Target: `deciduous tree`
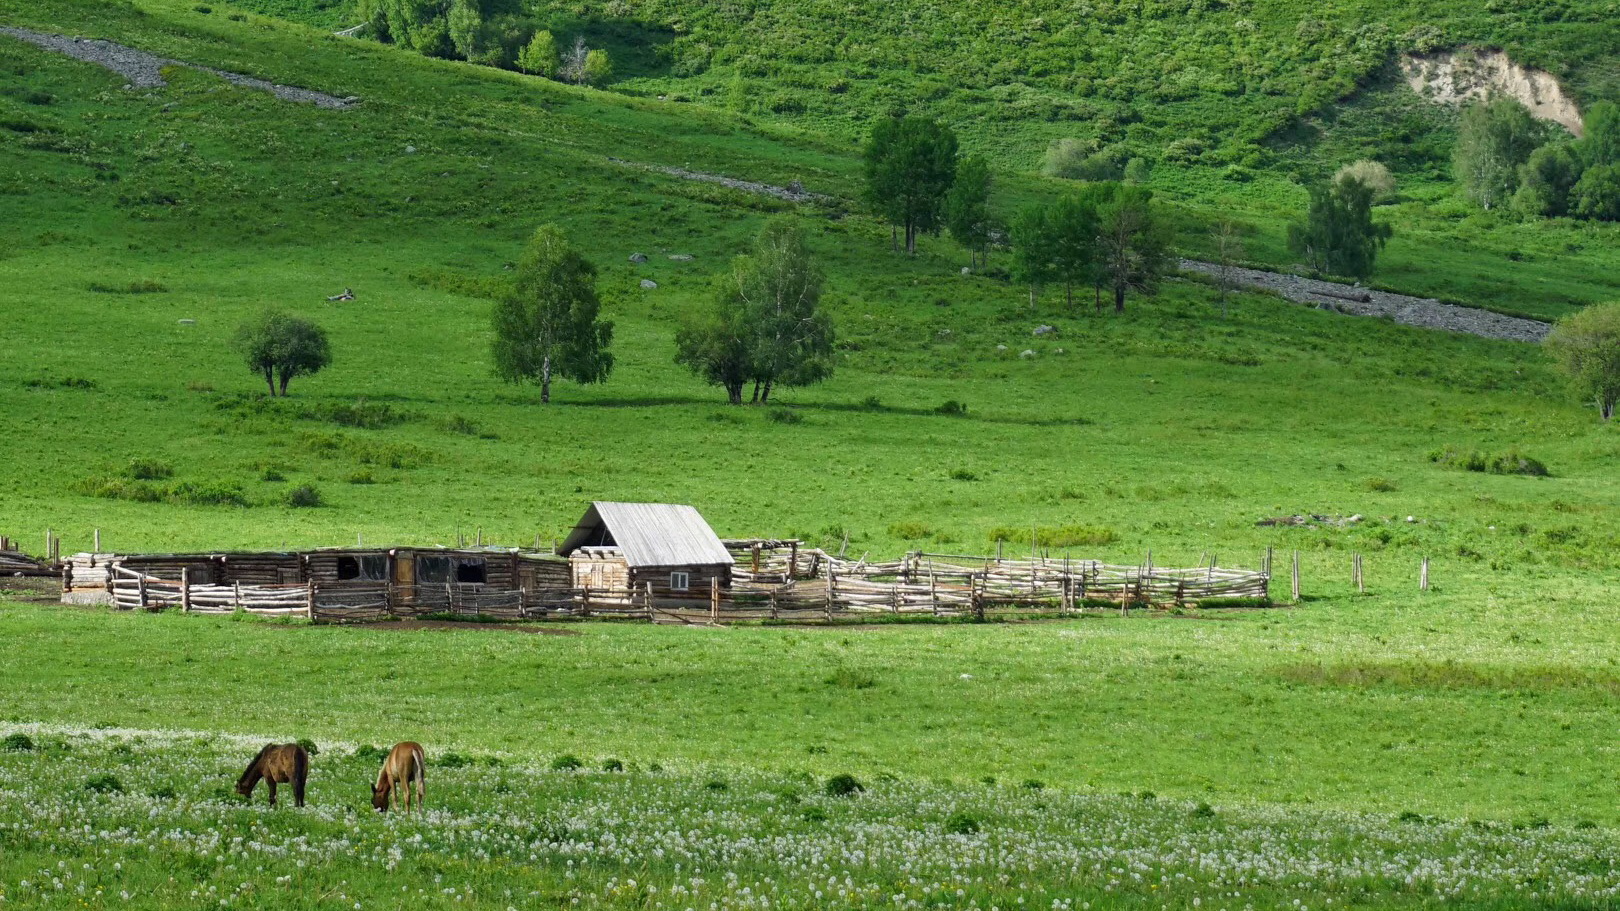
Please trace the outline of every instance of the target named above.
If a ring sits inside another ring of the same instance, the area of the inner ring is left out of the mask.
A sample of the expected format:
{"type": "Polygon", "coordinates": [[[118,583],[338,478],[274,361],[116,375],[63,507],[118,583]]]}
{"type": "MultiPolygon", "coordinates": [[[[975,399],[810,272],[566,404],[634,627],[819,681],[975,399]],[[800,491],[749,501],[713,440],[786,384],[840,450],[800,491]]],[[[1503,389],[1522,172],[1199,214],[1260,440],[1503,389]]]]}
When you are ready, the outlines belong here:
{"type": "Polygon", "coordinates": [[[865,148],[866,196],[873,209],[895,227],[904,230],[905,252],[915,255],[917,235],[938,231],[943,213],[946,196],[956,177],[958,144],[955,134],[947,127],[929,118],[910,116],[880,120],[875,126],[865,148]]]}
{"type": "Polygon", "coordinates": [[[610,350],[614,324],[599,318],[600,305],[595,288],[596,270],[553,224],[539,227],[517,263],[511,288],[497,301],[492,311],[494,372],[502,379],[515,383],[528,381],[540,384],[542,403],[549,403],[552,378],[557,375],[584,384],[606,381],[615,362],[610,350]]]}
{"type": "Polygon", "coordinates": [[[988,249],[994,228],[989,208],[989,196],[992,178],[988,164],[982,157],[972,156],[962,160],[958,166],[955,180],[947,196],[946,209],[946,225],[952,237],[970,253],[970,266],[980,266],[987,258],[988,249]]]}
{"type": "Polygon", "coordinates": [[[542,30],[535,33],[519,55],[518,63],[520,69],[527,73],[551,78],[557,74],[558,66],[558,48],[553,34],[547,30],[542,30]]]}
{"type": "Polygon", "coordinates": [[[1471,197],[1487,210],[1506,204],[1517,189],[1519,169],[1546,137],[1545,128],[1533,118],[1527,108],[1515,99],[1504,96],[1466,108],[1461,116],[1454,156],[1455,175],[1471,197]]]}
{"type": "Polygon", "coordinates": [[[263,314],[240,325],[234,337],[233,345],[243,357],[250,370],[263,376],[271,396],[286,396],[289,384],[297,376],[313,374],[330,365],[331,359],[330,345],[325,331],[312,322],[275,310],[267,310],[263,314]]]}
{"type": "Polygon", "coordinates": [[[1378,252],[1393,234],[1391,226],[1374,222],[1371,214],[1373,191],[1355,178],[1347,176],[1309,189],[1310,201],[1304,223],[1289,225],[1288,238],[1290,249],[1304,257],[1311,270],[1351,276],[1361,281],[1372,273],[1378,252]]]}
{"type": "Polygon", "coordinates": [[[1620,302],[1591,306],[1559,320],[1544,342],[1546,348],[1575,386],[1579,394],[1595,404],[1603,420],[1610,420],[1620,399],[1620,302]]]}
{"type": "Polygon", "coordinates": [[[1168,229],[1153,204],[1151,191],[1141,186],[1115,185],[1111,198],[1098,207],[1098,237],[1100,264],[1106,283],[1113,291],[1116,312],[1123,313],[1128,292],[1133,290],[1145,294],[1153,294],[1167,265],[1169,253],[1168,229]]]}

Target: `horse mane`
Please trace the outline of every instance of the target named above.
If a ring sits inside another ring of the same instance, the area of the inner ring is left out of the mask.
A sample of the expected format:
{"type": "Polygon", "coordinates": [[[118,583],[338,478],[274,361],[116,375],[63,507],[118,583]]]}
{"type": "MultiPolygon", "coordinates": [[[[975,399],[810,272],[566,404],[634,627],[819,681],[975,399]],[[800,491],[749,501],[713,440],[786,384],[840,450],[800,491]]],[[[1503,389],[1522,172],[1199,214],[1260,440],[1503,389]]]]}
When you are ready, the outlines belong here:
{"type": "Polygon", "coordinates": [[[238,782],[238,786],[245,786],[256,771],[258,771],[261,764],[269,753],[273,750],[277,748],[278,744],[266,744],[250,762],[238,782]]]}

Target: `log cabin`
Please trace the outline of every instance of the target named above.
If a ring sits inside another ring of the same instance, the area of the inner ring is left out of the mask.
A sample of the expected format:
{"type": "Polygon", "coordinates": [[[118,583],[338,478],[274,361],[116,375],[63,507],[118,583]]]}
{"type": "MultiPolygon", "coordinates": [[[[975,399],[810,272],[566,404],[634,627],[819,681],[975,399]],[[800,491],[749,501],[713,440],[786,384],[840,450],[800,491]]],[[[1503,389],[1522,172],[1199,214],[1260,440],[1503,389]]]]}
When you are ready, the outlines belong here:
{"type": "Polygon", "coordinates": [[[713,585],[729,590],[734,560],[730,552],[694,507],[688,505],[606,502],[594,502],[557,550],[569,559],[573,588],[608,593],[653,591],[656,595],[677,596],[687,593],[706,598],[713,585]]]}

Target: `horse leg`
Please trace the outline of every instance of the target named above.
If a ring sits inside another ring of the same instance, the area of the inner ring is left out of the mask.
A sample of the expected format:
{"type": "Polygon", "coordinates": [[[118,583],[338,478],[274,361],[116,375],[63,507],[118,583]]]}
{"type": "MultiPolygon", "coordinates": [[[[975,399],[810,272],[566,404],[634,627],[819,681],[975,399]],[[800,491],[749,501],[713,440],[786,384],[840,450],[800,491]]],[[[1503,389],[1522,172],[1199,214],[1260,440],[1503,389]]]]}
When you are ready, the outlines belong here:
{"type": "Polygon", "coordinates": [[[420,766],[418,765],[415,783],[416,789],[416,801],[419,809],[425,806],[425,777],[420,766]]]}
{"type": "Polygon", "coordinates": [[[300,808],[305,807],[305,791],[307,778],[307,774],[299,774],[294,778],[295,805],[300,808]]]}
{"type": "Polygon", "coordinates": [[[267,777],[266,781],[269,799],[269,806],[273,808],[277,805],[277,784],[273,778],[267,777]]]}

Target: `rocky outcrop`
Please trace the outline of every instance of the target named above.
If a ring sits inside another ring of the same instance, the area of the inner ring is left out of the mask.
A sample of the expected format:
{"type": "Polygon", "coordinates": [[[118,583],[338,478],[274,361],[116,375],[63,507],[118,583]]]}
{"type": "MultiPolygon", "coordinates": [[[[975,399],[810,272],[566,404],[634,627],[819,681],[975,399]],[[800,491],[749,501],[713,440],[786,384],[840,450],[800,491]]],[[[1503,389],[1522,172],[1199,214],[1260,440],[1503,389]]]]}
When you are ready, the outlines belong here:
{"type": "Polygon", "coordinates": [[[1582,136],[1583,124],[1580,112],[1552,74],[1520,65],[1499,50],[1463,48],[1458,50],[1408,55],[1402,61],[1402,71],[1413,90],[1438,103],[1457,105],[1498,95],[1513,97],[1525,105],[1536,118],[1560,124],[1577,137],[1582,136]]]}

